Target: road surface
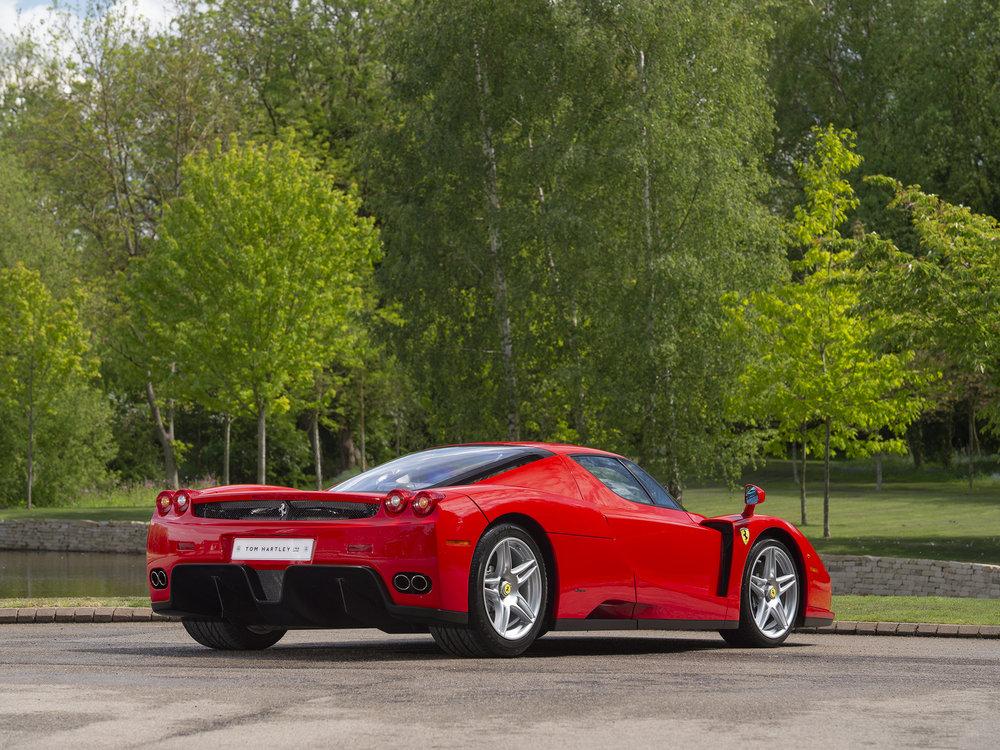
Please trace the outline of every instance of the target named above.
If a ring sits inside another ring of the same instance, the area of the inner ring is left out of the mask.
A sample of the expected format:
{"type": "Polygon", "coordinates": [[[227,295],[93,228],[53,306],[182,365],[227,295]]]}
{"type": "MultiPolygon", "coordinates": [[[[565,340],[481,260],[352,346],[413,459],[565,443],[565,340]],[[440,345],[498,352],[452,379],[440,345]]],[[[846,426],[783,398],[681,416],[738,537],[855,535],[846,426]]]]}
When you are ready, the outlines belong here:
{"type": "Polygon", "coordinates": [[[549,634],[524,657],[513,660],[460,660],[441,656],[428,636],[389,636],[373,631],[319,631],[291,633],[272,650],[255,654],[211,652],[191,642],[179,624],[0,625],[0,747],[315,748],[423,747],[622,748],[639,746],[680,747],[829,747],[886,746],[994,748],[1000,736],[1000,640],[794,634],[783,649],[735,650],[710,634],[549,634]]]}

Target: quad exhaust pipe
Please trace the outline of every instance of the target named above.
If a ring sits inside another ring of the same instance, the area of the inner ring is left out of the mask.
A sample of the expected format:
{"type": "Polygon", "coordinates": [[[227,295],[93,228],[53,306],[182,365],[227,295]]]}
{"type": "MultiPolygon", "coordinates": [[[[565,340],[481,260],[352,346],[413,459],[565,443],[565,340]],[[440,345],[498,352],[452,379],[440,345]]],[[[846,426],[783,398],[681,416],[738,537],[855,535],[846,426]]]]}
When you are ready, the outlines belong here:
{"type": "Polygon", "coordinates": [[[417,573],[398,573],[393,578],[393,585],[396,590],[402,593],[423,594],[428,592],[431,588],[431,581],[427,576],[417,573]]]}

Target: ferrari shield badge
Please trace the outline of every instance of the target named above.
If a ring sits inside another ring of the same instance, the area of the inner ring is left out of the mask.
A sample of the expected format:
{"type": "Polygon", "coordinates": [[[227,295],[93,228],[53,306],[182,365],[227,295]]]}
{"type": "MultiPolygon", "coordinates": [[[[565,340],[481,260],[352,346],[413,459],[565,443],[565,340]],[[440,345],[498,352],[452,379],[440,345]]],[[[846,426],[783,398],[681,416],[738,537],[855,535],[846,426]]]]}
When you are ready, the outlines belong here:
{"type": "Polygon", "coordinates": [[[749,528],[744,527],[740,529],[740,535],[744,544],[748,544],[750,536],[749,528]]]}

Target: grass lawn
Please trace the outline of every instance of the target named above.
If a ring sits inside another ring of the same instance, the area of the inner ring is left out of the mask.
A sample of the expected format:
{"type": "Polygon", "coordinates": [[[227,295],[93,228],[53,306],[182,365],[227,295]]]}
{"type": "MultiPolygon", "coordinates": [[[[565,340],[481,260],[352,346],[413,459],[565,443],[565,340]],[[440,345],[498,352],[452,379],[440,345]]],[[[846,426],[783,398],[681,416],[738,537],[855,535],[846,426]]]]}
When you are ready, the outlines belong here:
{"type": "Polygon", "coordinates": [[[925,622],[951,624],[990,625],[1000,625],[1000,600],[939,597],[893,596],[835,596],[833,600],[833,608],[837,620],[849,620],[875,622],[925,622]]]}
{"type": "MultiPolygon", "coordinates": [[[[1000,480],[980,476],[970,494],[964,480],[945,473],[925,472],[918,476],[898,465],[888,463],[882,491],[875,491],[871,462],[838,462],[834,467],[830,509],[832,539],[822,539],[822,505],[821,464],[811,462],[806,471],[811,480],[807,488],[808,526],[801,527],[821,554],[862,554],[993,563],[1000,564],[1000,480]]],[[[798,488],[792,481],[789,462],[775,461],[760,471],[748,473],[746,480],[763,486],[768,496],[758,512],[784,518],[798,525],[800,518],[798,488]]],[[[684,503],[688,510],[710,516],[736,512],[742,509],[742,490],[714,487],[688,489],[684,494],[684,503]]]]}
{"type": "Polygon", "coordinates": [[[142,507],[56,507],[36,508],[29,512],[25,508],[0,509],[0,520],[29,519],[107,520],[124,521],[149,521],[152,513],[152,500],[142,507]]]}
{"type": "Polygon", "coordinates": [[[83,520],[129,520],[148,521],[153,511],[155,498],[162,486],[158,485],[138,486],[116,488],[110,491],[94,491],[83,493],[64,504],[57,507],[36,507],[29,512],[25,507],[0,508],[0,520],[32,518],[83,520]]]}

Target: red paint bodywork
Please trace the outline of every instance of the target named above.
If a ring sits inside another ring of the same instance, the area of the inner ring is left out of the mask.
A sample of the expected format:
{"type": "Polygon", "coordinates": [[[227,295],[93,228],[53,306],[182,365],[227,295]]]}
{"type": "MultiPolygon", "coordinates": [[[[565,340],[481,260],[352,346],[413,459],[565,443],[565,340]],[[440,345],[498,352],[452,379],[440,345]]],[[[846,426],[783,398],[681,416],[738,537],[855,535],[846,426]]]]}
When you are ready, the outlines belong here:
{"type": "MultiPolygon", "coordinates": [[[[159,567],[169,574],[178,563],[229,564],[234,537],[302,537],[316,539],[312,562],[243,562],[256,570],[283,569],[293,565],[360,565],[375,571],[395,605],[456,613],[468,613],[470,565],[477,541],[490,525],[504,519],[519,523],[534,532],[554,568],[552,627],[659,627],[731,624],[739,619],[740,589],[746,557],[754,542],[765,534],[781,539],[798,559],[804,586],[799,624],[832,621],[830,577],[810,542],[791,523],[763,515],[732,515],[709,519],[689,512],[634,503],[615,494],[569,457],[582,454],[615,455],[577,446],[522,443],[554,454],[470,486],[439,488],[442,498],[427,517],[417,517],[409,507],[393,517],[382,506],[372,518],[305,522],[219,520],[195,516],[191,507],[201,502],[276,499],[380,503],[384,494],[311,492],[279,487],[240,485],[186,492],[192,501],[183,513],[154,511],[148,537],[147,573],[159,567]],[[434,584],[427,594],[400,593],[392,587],[393,575],[402,572],[426,574],[434,584]],[[743,526],[750,531],[747,543],[740,537],[743,526]]],[[[150,590],[151,602],[163,604],[171,598],[169,587],[150,590]]]]}

